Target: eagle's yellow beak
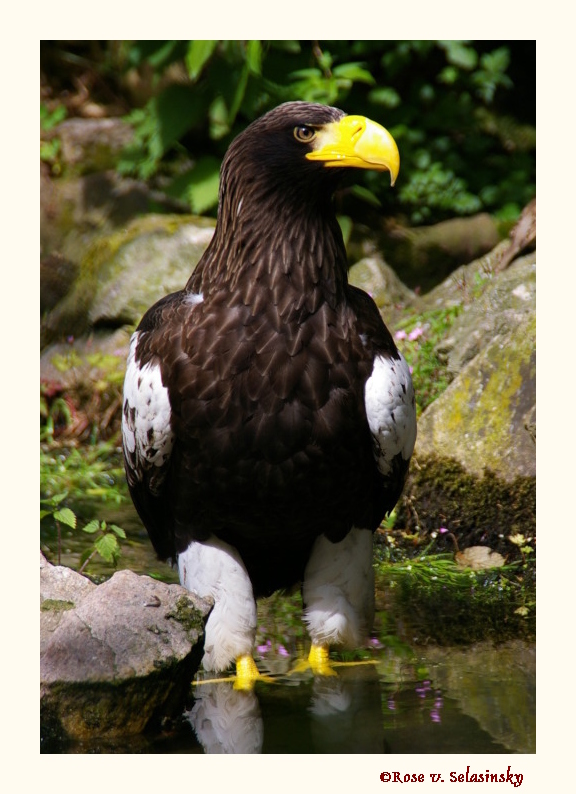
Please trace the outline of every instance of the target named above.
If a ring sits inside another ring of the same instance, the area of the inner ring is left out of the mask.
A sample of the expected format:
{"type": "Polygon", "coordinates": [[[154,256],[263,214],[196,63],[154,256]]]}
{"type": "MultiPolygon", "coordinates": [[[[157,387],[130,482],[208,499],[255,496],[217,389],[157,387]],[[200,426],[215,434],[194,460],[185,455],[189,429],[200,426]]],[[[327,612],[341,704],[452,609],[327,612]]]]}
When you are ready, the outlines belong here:
{"type": "Polygon", "coordinates": [[[313,145],[313,151],[306,154],[307,159],[323,162],[326,167],[347,167],[389,171],[391,175],[391,185],[394,185],[399,172],[400,158],[396,142],[387,130],[377,123],[365,117],[357,115],[349,115],[337,122],[329,123],[318,129],[313,145]]]}

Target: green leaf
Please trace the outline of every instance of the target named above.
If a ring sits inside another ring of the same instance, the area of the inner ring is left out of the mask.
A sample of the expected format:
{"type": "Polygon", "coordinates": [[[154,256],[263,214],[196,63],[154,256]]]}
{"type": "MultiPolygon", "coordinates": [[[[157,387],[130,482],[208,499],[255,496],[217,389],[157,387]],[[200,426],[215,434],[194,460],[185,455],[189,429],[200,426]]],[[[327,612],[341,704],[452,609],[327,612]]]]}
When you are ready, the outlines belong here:
{"type": "Polygon", "coordinates": [[[96,532],[100,529],[100,523],[97,519],[93,519],[86,525],[82,529],[82,531],[87,533],[92,534],[96,532]]]}
{"type": "Polygon", "coordinates": [[[124,529],[114,524],[111,524],[109,528],[111,530],[119,537],[125,539],[126,537],[126,533],[124,529]]]}
{"type": "Polygon", "coordinates": [[[187,179],[186,196],[191,206],[193,212],[200,214],[211,208],[217,204],[218,196],[219,177],[220,161],[216,158],[207,156],[199,160],[195,168],[187,174],[187,179]]]}
{"type": "Polygon", "coordinates": [[[188,73],[193,82],[199,77],[205,65],[213,53],[218,44],[218,40],[197,40],[190,41],[187,53],[186,54],[185,61],[188,73]]]}
{"type": "Polygon", "coordinates": [[[48,499],[41,500],[41,503],[55,505],[59,503],[65,499],[68,495],[68,490],[63,492],[59,493],[52,496],[48,499]]]}
{"type": "Polygon", "coordinates": [[[400,104],[401,100],[399,95],[395,89],[388,87],[384,87],[371,90],[368,95],[368,99],[375,104],[381,105],[387,108],[395,108],[400,104]]]}
{"type": "Polygon", "coordinates": [[[374,76],[367,70],[359,63],[348,63],[337,66],[333,69],[333,75],[336,77],[369,84],[375,84],[374,76]]]}
{"type": "Polygon", "coordinates": [[[157,70],[169,64],[173,60],[172,56],[178,45],[178,40],[166,40],[156,49],[148,54],[146,59],[153,68],[157,70]]]}
{"type": "Polygon", "coordinates": [[[445,50],[447,61],[455,66],[468,71],[474,69],[478,62],[478,56],[476,52],[472,47],[466,46],[464,41],[455,40],[439,41],[439,46],[445,50]]]}
{"type": "Polygon", "coordinates": [[[262,48],[259,40],[249,40],[246,45],[246,59],[249,69],[253,74],[260,75],[262,67],[262,48]]]}
{"type": "Polygon", "coordinates": [[[120,554],[120,549],[115,535],[111,533],[107,533],[96,540],[95,547],[100,555],[106,562],[113,563],[117,559],[120,554]]]}
{"type": "Polygon", "coordinates": [[[243,68],[232,100],[227,120],[229,127],[231,127],[235,119],[243,100],[248,82],[249,76],[249,68],[247,63],[243,68]]]}
{"type": "Polygon", "coordinates": [[[45,105],[41,104],[40,109],[40,113],[41,129],[48,131],[57,125],[66,118],[67,112],[65,105],[59,105],[51,112],[45,105]]]}
{"type": "Polygon", "coordinates": [[[355,185],[351,187],[350,192],[354,195],[372,206],[377,208],[381,207],[381,203],[377,197],[373,192],[366,188],[360,185],[355,185]]]}
{"type": "Polygon", "coordinates": [[[87,561],[90,557],[93,554],[94,550],[93,548],[89,548],[85,550],[84,550],[81,555],[80,560],[81,565],[87,561]]]}
{"type": "Polygon", "coordinates": [[[63,508],[63,509],[55,511],[53,515],[54,519],[72,528],[76,528],[76,516],[73,511],[69,508],[63,508]]]}
{"type": "Polygon", "coordinates": [[[41,520],[48,515],[52,515],[52,511],[49,510],[45,510],[41,509],[40,512],[40,520],[41,520]]]}
{"type": "Polygon", "coordinates": [[[448,66],[441,70],[438,76],[438,81],[447,85],[451,85],[455,83],[458,77],[458,70],[453,66],[448,66]]]}
{"type": "Polygon", "coordinates": [[[341,230],[345,245],[348,243],[352,231],[353,225],[352,219],[348,216],[342,215],[338,215],[337,220],[339,224],[341,230]]]}
{"type": "Polygon", "coordinates": [[[510,54],[508,48],[502,47],[488,53],[483,54],[481,58],[481,65],[484,70],[494,73],[502,73],[506,71],[510,62],[510,54]]]}

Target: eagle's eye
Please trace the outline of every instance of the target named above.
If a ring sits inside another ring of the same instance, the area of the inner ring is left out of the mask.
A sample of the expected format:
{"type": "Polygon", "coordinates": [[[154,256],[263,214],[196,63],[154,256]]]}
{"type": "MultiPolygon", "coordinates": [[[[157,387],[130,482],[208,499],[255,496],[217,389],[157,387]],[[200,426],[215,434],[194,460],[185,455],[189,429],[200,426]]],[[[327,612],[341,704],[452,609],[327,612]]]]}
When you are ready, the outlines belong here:
{"type": "Polygon", "coordinates": [[[301,142],[308,143],[312,141],[316,136],[316,130],[310,126],[301,125],[294,128],[294,135],[297,140],[301,142]]]}

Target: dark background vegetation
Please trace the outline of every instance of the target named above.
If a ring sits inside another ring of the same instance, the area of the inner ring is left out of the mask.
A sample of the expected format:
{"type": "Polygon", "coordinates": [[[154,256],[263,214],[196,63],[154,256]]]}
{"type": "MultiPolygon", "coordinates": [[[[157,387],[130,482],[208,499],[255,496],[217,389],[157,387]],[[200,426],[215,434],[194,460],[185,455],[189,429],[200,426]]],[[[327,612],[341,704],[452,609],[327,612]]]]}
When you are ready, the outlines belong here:
{"type": "MultiPolygon", "coordinates": [[[[116,166],[121,173],[143,179],[196,213],[215,214],[220,160],[233,137],[255,118],[283,101],[298,99],[333,104],[349,112],[367,115],[387,127],[397,140],[403,161],[397,190],[391,191],[377,173],[365,173],[362,182],[339,195],[340,211],[378,226],[391,213],[410,225],[427,224],[451,217],[487,211],[506,224],[515,220],[524,205],[535,195],[535,116],[536,41],[472,40],[330,41],[51,41],[41,41],[41,122],[44,130],[64,118],[78,116],[120,116],[128,118],[135,132],[133,145],[124,150],[116,166]]],[[[42,158],[57,165],[57,150],[45,149],[42,158]]]]}

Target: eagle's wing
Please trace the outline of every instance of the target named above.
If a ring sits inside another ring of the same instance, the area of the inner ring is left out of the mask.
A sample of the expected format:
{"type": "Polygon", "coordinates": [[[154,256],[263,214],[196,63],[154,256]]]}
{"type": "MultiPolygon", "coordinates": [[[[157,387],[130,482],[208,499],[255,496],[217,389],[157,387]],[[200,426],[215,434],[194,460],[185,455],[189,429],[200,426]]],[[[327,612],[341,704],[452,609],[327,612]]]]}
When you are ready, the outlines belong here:
{"type": "Polygon", "coordinates": [[[372,357],[372,370],[364,385],[364,401],[367,421],[372,438],[374,455],[379,477],[379,490],[383,497],[383,504],[385,511],[391,510],[399,498],[403,488],[416,438],[416,413],[415,398],[410,369],[406,361],[395,345],[390,333],[383,322],[376,304],[366,293],[350,286],[350,300],[357,315],[360,334],[364,346],[370,350],[372,357]]]}
{"type": "Polygon", "coordinates": [[[161,558],[174,557],[171,527],[173,520],[170,502],[166,497],[166,481],[171,465],[175,442],[175,436],[172,425],[172,407],[168,387],[163,381],[161,362],[164,350],[168,348],[172,355],[178,348],[178,341],[167,337],[176,314],[180,321],[191,313],[201,298],[196,296],[197,300],[181,291],[167,296],[152,307],[145,315],[131,339],[124,386],[122,421],[123,446],[126,475],[130,491],[137,510],[149,533],[155,549],[161,558]]]}

